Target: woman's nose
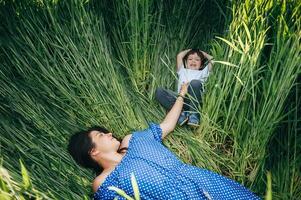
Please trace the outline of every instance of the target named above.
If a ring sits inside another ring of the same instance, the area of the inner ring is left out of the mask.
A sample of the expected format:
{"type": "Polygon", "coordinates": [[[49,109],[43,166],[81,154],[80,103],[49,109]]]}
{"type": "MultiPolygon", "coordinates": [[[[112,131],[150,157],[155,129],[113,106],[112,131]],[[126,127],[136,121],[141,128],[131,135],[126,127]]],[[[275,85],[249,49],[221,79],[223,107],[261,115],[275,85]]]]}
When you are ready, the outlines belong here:
{"type": "Polygon", "coordinates": [[[112,136],[112,133],[108,133],[109,136],[112,136]]]}

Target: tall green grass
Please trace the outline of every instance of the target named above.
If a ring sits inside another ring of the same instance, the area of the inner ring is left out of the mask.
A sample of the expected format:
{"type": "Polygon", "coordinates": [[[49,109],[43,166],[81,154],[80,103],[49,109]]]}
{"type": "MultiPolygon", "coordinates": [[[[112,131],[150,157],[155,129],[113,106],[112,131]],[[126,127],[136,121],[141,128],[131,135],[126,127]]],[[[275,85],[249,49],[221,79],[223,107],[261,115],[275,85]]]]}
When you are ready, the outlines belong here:
{"type": "MultiPolygon", "coordinates": [[[[184,48],[191,46],[206,47],[207,40],[212,39],[212,32],[217,30],[216,26],[208,26],[210,20],[209,16],[204,15],[206,1],[192,1],[188,2],[183,0],[171,1],[161,1],[145,0],[143,1],[135,0],[129,1],[109,1],[110,9],[102,7],[105,11],[105,23],[113,45],[116,59],[125,70],[127,75],[136,92],[144,94],[149,93],[152,98],[155,89],[158,85],[172,87],[175,77],[171,75],[174,70],[176,54],[184,48]],[[166,74],[169,76],[158,76],[162,74],[166,74]]],[[[215,3],[220,6],[222,0],[215,3]]],[[[222,18],[218,22],[223,23],[222,18]]]]}
{"type": "MultiPolygon", "coordinates": [[[[253,187],[254,180],[262,178],[258,175],[265,172],[263,168],[267,154],[267,147],[271,137],[275,135],[275,131],[283,119],[287,114],[284,109],[290,101],[288,97],[300,72],[300,17],[299,12],[300,4],[293,2],[259,1],[245,1],[233,7],[233,19],[230,25],[228,37],[219,39],[212,49],[216,55],[224,55],[218,59],[232,63],[234,65],[216,65],[215,74],[211,79],[209,92],[206,96],[206,101],[211,101],[203,110],[207,121],[200,130],[201,134],[210,128],[212,133],[205,136],[206,140],[212,141],[215,148],[219,149],[227,162],[222,163],[225,172],[234,178],[253,187]]],[[[301,118],[294,118],[296,123],[301,118]]],[[[298,106],[290,108],[294,111],[298,106]]],[[[293,145],[288,148],[297,149],[293,145]]]]}
{"type": "Polygon", "coordinates": [[[296,199],[300,198],[301,193],[300,182],[300,167],[301,163],[300,156],[298,155],[301,149],[300,142],[300,108],[300,91],[300,78],[298,83],[291,92],[290,96],[291,101],[286,105],[286,109],[289,113],[281,123],[281,126],[278,127],[278,132],[273,137],[270,142],[269,149],[271,153],[268,157],[267,161],[265,164],[267,169],[271,171],[272,175],[274,191],[274,195],[275,199],[296,199]]]}
{"type": "Polygon", "coordinates": [[[177,52],[185,48],[199,47],[215,56],[216,65],[207,85],[202,110],[202,123],[200,129],[178,128],[164,143],[185,162],[216,171],[234,179],[245,185],[263,197],[266,186],[266,171],[271,170],[273,199],[300,199],[300,161],[298,141],[300,96],[296,77],[300,76],[300,3],[293,1],[235,1],[229,2],[218,0],[212,2],[179,0],[173,1],[132,0],[128,1],[27,1],[1,2],[0,27],[0,98],[1,156],[4,161],[3,165],[12,175],[20,180],[19,160],[21,157],[30,173],[33,186],[51,198],[68,199],[88,198],[91,193],[90,184],[93,174],[77,167],[66,151],[67,140],[74,131],[96,124],[104,125],[119,137],[146,126],[149,121],[160,122],[166,113],[152,97],[157,86],[173,89],[175,85],[175,59],[177,52]]]}
{"type": "Polygon", "coordinates": [[[80,128],[97,124],[104,124],[120,135],[141,126],[141,118],[133,111],[134,106],[123,79],[109,56],[111,47],[106,38],[101,19],[94,18],[85,11],[82,3],[62,2],[52,7],[44,7],[37,16],[35,10],[25,11],[26,15],[20,17],[18,29],[9,31],[18,31],[18,38],[13,38],[13,44],[3,49],[3,55],[8,58],[3,64],[1,80],[3,84],[1,90],[5,104],[9,106],[8,111],[1,121],[2,132],[6,133],[1,143],[5,148],[4,158],[14,169],[15,162],[9,162],[9,157],[21,157],[25,159],[26,163],[30,162],[32,169],[35,173],[32,177],[44,191],[50,190],[56,196],[66,196],[66,198],[78,198],[82,196],[90,185],[88,180],[81,177],[89,177],[80,172],[78,176],[74,175],[76,168],[66,151],[66,145],[69,135],[80,128]],[[63,191],[64,187],[71,188],[63,191]],[[46,26],[43,21],[47,20],[46,26]],[[67,10],[70,12],[59,12],[67,10]],[[77,188],[76,183],[80,183],[77,188]]]}
{"type": "MultiPolygon", "coordinates": [[[[267,156],[266,147],[270,139],[275,133],[276,128],[280,125],[281,120],[292,110],[298,109],[297,105],[288,110],[284,110],[285,106],[292,101],[287,98],[300,72],[300,15],[297,14],[300,5],[283,2],[270,2],[265,4],[256,6],[249,5],[250,9],[258,11],[254,15],[254,20],[250,20],[251,24],[244,27],[246,34],[239,33],[235,40],[231,44],[236,44],[232,49],[239,47],[235,50],[242,55],[236,58],[240,58],[238,66],[246,66],[246,73],[240,75],[241,71],[234,75],[237,80],[242,84],[238,86],[239,95],[232,97],[229,106],[236,110],[229,113],[229,120],[225,122],[235,122],[231,125],[225,123],[227,130],[243,133],[232,137],[235,145],[237,145],[236,151],[233,151],[234,155],[240,162],[235,164],[231,170],[237,168],[239,176],[245,172],[244,179],[248,178],[252,181],[258,173],[265,161],[264,158],[267,156]],[[242,47],[247,44],[248,40],[241,38],[241,34],[246,36],[259,33],[253,30],[247,31],[252,27],[256,26],[266,26],[258,35],[263,34],[265,42],[261,43],[260,37],[254,39],[253,45],[266,43],[267,47],[249,48],[255,50],[253,55],[249,56],[251,62],[244,62],[245,54],[242,47]],[[248,105],[233,104],[233,100],[248,105]],[[239,93],[243,88],[247,89],[245,93],[239,93]],[[252,67],[256,67],[248,73],[247,69],[252,67]],[[286,10],[279,11],[287,6],[289,12],[286,10]],[[260,10],[263,16],[267,16],[265,19],[260,16],[260,10]],[[252,60],[258,61],[253,65],[252,60]],[[260,59],[256,59],[261,52],[260,59]],[[270,26],[272,20],[274,21],[272,26],[270,26]],[[249,81],[250,86],[246,87],[249,81]],[[254,158],[259,160],[254,162],[254,158]],[[267,29],[266,33],[263,31],[267,29]]],[[[287,148],[297,149],[292,144],[287,148]]],[[[300,121],[300,117],[293,119],[297,122],[300,121]]],[[[252,16],[245,11],[249,19],[252,16]]],[[[295,163],[293,167],[300,165],[300,163],[295,163]]],[[[290,134],[290,132],[285,132],[281,134],[290,134]]],[[[300,177],[300,173],[295,177],[300,177]]],[[[295,182],[299,183],[298,178],[295,182]]],[[[290,196],[295,198],[299,197],[290,196]]]]}
{"type": "Polygon", "coordinates": [[[44,194],[33,187],[30,178],[26,169],[22,162],[20,162],[21,169],[22,181],[18,180],[16,180],[12,177],[11,176],[7,170],[1,166],[0,169],[0,176],[1,174],[0,181],[0,197],[2,200],[19,199],[51,199],[50,197],[44,194]]]}

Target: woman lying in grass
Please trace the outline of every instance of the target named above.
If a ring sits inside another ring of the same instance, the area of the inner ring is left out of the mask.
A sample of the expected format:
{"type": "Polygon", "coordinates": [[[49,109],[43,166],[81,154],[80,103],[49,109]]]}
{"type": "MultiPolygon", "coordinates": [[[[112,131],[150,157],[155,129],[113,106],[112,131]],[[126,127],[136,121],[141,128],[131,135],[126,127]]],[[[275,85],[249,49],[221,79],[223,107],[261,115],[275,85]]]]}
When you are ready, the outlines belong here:
{"type": "MultiPolygon", "coordinates": [[[[200,120],[200,115],[198,109],[201,102],[201,96],[204,91],[204,84],[208,77],[212,69],[212,61],[213,57],[204,52],[197,49],[190,49],[180,52],[177,56],[177,72],[179,77],[178,82],[178,93],[183,82],[189,82],[189,88],[188,90],[189,98],[185,98],[184,102],[185,102],[183,109],[178,120],[178,123],[180,126],[188,122],[188,125],[193,126],[199,126],[200,120]]],[[[155,95],[157,100],[166,110],[170,110],[172,106],[176,100],[176,93],[171,91],[160,88],[158,88],[155,95]]]]}
{"type": "Polygon", "coordinates": [[[260,199],[242,186],[232,180],[207,170],[185,164],[180,160],[168,149],[162,144],[162,140],[171,132],[173,131],[180,115],[188,88],[188,84],[186,83],[181,86],[180,92],[173,106],[164,119],[160,124],[151,123],[147,129],[140,131],[133,132],[132,134],[125,136],[121,143],[111,135],[113,134],[103,128],[93,128],[75,134],[70,138],[68,150],[74,159],[79,165],[96,170],[98,174],[93,182],[94,198],[96,200],[120,199],[124,199],[114,191],[107,189],[111,186],[114,186],[125,191],[128,195],[133,196],[133,190],[131,184],[131,174],[133,173],[137,180],[141,199],[174,199],[178,200],[185,199],[249,199],[260,199]]]}

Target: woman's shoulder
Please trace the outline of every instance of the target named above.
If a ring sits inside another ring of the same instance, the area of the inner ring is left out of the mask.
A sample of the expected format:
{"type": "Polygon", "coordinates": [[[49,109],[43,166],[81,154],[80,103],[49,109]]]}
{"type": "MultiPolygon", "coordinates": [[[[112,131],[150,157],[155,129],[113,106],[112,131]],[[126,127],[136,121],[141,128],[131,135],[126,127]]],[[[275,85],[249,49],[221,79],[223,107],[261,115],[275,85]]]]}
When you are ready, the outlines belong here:
{"type": "Polygon", "coordinates": [[[104,171],[94,179],[92,185],[93,191],[96,192],[100,186],[101,185],[102,185],[108,176],[111,172],[109,171],[104,171]]]}
{"type": "Polygon", "coordinates": [[[132,134],[128,134],[130,135],[126,135],[123,139],[120,145],[120,149],[122,148],[126,148],[125,147],[127,148],[129,145],[130,139],[132,138],[132,134]]]}
{"type": "Polygon", "coordinates": [[[149,141],[155,139],[161,141],[159,138],[161,138],[162,134],[162,130],[159,123],[149,122],[147,127],[145,129],[138,131],[134,132],[133,135],[135,142],[135,143],[142,140],[145,141],[149,141]]]}

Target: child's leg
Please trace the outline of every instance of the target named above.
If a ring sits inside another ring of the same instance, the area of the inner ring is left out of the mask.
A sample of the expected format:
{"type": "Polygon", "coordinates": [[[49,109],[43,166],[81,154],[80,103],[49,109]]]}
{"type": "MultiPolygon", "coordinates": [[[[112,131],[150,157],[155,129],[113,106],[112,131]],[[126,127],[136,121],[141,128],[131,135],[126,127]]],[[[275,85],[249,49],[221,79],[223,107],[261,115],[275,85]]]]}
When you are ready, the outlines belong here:
{"type": "MultiPolygon", "coordinates": [[[[155,93],[155,97],[158,102],[168,111],[171,109],[175,102],[177,97],[177,93],[167,90],[161,88],[157,88],[155,93]]],[[[181,126],[187,122],[188,118],[188,112],[184,112],[190,109],[189,108],[188,104],[186,104],[186,101],[189,99],[185,97],[184,101],[183,112],[181,112],[181,113],[178,120],[178,124],[181,126]]]]}
{"type": "Polygon", "coordinates": [[[188,90],[188,95],[189,93],[187,100],[188,98],[187,103],[189,106],[189,111],[196,112],[198,112],[198,108],[201,103],[201,97],[203,89],[202,86],[202,82],[199,80],[192,80],[189,85],[188,90]]]}
{"type": "Polygon", "coordinates": [[[201,102],[202,86],[202,85],[201,81],[197,80],[192,80],[189,85],[188,90],[189,97],[188,95],[188,97],[189,111],[188,123],[187,124],[191,126],[198,127],[200,122],[200,115],[198,111],[198,108],[201,102]]]}
{"type": "Polygon", "coordinates": [[[163,89],[164,88],[157,88],[155,92],[155,97],[158,102],[168,111],[171,109],[175,102],[177,97],[175,93],[171,91],[163,89]]]}

